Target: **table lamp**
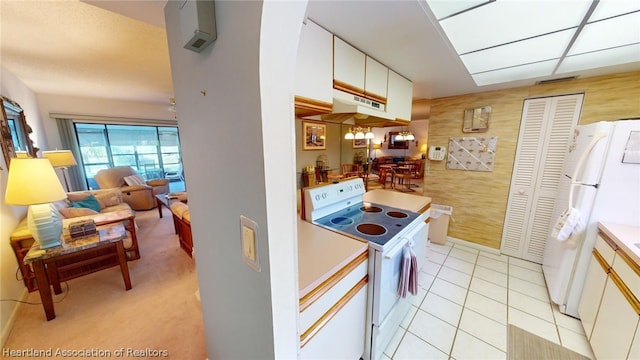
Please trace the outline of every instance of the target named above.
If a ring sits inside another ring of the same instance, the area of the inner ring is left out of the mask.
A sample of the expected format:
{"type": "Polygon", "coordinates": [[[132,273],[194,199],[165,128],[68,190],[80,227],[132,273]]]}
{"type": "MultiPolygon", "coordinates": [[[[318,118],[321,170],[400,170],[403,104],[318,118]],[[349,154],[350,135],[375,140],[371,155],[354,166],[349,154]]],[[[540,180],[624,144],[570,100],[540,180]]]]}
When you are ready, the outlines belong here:
{"type": "Polygon", "coordinates": [[[52,166],[56,169],[61,167],[67,191],[71,191],[70,190],[66,174],[65,172],[69,166],[76,166],[77,164],[73,154],[70,150],[56,150],[54,151],[43,151],[42,155],[50,161],[52,166]]]}
{"type": "Polygon", "coordinates": [[[49,248],[61,245],[62,219],[57,209],[51,202],[66,199],[66,194],[49,160],[42,158],[13,158],[9,170],[5,198],[6,204],[29,206],[27,218],[28,227],[34,239],[41,249],[49,248]]]}

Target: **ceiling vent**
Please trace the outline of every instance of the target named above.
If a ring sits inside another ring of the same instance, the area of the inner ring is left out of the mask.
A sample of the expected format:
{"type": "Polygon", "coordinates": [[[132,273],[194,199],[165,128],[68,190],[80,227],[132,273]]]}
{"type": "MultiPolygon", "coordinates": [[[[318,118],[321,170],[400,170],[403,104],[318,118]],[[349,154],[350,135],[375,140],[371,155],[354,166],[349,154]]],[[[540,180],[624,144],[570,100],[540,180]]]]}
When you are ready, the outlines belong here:
{"type": "Polygon", "coordinates": [[[570,76],[566,77],[558,78],[553,79],[538,81],[534,84],[538,85],[541,85],[555,83],[567,81],[574,80],[578,78],[578,76],[570,76]]]}

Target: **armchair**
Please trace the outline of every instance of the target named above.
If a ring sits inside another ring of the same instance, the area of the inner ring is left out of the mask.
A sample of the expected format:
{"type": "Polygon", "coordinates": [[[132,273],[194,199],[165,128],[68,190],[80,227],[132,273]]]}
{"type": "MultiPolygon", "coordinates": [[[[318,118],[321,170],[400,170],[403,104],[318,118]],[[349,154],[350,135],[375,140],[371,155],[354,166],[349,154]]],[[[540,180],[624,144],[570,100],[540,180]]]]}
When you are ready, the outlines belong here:
{"type": "Polygon", "coordinates": [[[97,172],[94,178],[100,188],[120,188],[123,196],[123,200],[134,210],[147,210],[155,208],[157,204],[154,197],[154,194],[169,193],[168,179],[157,179],[146,181],[130,166],[121,166],[102,170],[97,172]]]}

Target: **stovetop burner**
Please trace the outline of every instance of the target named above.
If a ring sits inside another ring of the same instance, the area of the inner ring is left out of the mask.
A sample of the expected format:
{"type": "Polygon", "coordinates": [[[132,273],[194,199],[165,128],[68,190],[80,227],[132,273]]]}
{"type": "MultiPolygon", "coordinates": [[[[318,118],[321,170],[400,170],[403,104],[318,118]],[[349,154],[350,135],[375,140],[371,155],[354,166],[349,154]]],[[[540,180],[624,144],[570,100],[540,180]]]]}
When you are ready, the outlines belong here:
{"type": "Polygon", "coordinates": [[[372,204],[366,204],[360,208],[361,211],[375,213],[381,212],[383,211],[381,207],[370,205],[372,204]]]}
{"type": "Polygon", "coordinates": [[[406,228],[410,224],[420,216],[417,213],[383,205],[361,202],[352,205],[313,221],[318,225],[345,235],[374,243],[378,245],[383,246],[406,228]]]}

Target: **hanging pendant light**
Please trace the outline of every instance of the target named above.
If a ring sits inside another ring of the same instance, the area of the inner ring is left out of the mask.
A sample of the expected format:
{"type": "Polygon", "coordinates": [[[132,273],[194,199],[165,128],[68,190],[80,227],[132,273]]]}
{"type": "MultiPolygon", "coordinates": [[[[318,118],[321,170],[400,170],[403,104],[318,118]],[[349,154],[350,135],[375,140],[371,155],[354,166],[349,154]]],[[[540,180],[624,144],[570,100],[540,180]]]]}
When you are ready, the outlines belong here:
{"type": "Polygon", "coordinates": [[[358,126],[354,128],[350,128],[345,135],[344,139],[347,140],[358,139],[356,140],[365,139],[372,139],[376,136],[374,134],[368,126],[366,130],[359,126],[358,126]]]}
{"type": "Polygon", "coordinates": [[[396,135],[395,139],[398,141],[403,141],[403,140],[407,141],[411,141],[415,140],[415,136],[410,132],[412,131],[406,131],[402,130],[404,131],[400,131],[398,135],[396,135]]]}

